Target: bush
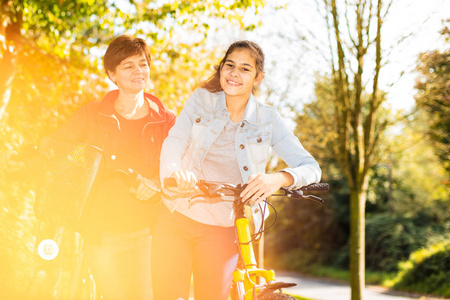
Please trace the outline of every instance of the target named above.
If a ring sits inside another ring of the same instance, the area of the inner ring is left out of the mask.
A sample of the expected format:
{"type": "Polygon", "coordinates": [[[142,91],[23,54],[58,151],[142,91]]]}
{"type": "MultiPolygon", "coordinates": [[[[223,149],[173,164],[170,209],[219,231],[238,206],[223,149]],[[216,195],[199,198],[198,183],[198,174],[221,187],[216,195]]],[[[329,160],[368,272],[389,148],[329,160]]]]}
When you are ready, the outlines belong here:
{"type": "Polygon", "coordinates": [[[435,243],[444,239],[448,220],[437,217],[431,212],[422,212],[413,216],[406,216],[386,214],[377,215],[367,220],[366,229],[366,265],[367,269],[390,272],[394,272],[398,270],[398,263],[407,259],[411,253],[431,243],[435,243]]]}
{"type": "Polygon", "coordinates": [[[393,288],[399,290],[437,295],[446,297],[450,297],[450,238],[445,241],[438,243],[427,248],[421,249],[411,254],[410,258],[406,262],[400,263],[399,268],[401,270],[393,282],[394,283],[393,288]]]}

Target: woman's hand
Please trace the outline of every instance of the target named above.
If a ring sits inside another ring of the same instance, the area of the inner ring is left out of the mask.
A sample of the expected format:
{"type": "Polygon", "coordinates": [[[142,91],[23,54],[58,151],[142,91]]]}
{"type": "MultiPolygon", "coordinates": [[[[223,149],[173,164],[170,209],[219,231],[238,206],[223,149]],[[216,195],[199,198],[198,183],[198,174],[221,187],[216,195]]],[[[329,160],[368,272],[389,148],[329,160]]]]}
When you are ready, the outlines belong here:
{"type": "Polygon", "coordinates": [[[245,189],[241,194],[242,200],[244,202],[249,201],[250,205],[258,204],[271,195],[277,191],[282,187],[291,185],[294,181],[292,175],[286,172],[278,172],[273,174],[263,174],[265,173],[255,174],[250,176],[245,189]]]}
{"type": "Polygon", "coordinates": [[[170,177],[175,179],[178,186],[174,187],[164,187],[168,190],[175,193],[180,194],[185,194],[194,193],[196,190],[196,185],[198,181],[196,175],[192,172],[185,170],[178,170],[180,171],[175,171],[170,177]]]}
{"type": "Polygon", "coordinates": [[[152,180],[141,177],[138,180],[141,182],[137,188],[131,187],[131,192],[135,194],[138,200],[142,201],[146,201],[148,200],[160,191],[156,183],[152,180]]]}

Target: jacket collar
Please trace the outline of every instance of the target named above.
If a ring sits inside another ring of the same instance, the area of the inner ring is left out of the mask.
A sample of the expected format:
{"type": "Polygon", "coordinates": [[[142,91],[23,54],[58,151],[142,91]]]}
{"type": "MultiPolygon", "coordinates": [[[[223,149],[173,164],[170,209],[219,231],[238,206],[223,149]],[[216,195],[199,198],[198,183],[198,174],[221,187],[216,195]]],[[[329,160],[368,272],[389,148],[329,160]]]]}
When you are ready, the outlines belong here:
{"type": "MultiPolygon", "coordinates": [[[[251,124],[255,124],[255,125],[259,124],[259,103],[256,99],[253,94],[250,94],[250,96],[247,103],[242,121],[245,121],[251,124]]],[[[220,113],[221,112],[225,110],[228,114],[228,111],[226,105],[225,93],[223,91],[218,93],[218,98],[216,106],[216,112],[220,113]]]]}
{"type": "MultiPolygon", "coordinates": [[[[150,112],[148,116],[148,122],[155,123],[166,122],[166,110],[161,101],[153,95],[148,93],[144,93],[144,98],[148,105],[150,112]]],[[[117,89],[111,91],[107,93],[101,102],[99,109],[99,113],[116,119],[116,112],[114,108],[114,104],[119,94],[119,90],[117,89]]]]}
{"type": "Polygon", "coordinates": [[[256,99],[253,94],[250,94],[249,100],[248,100],[244,114],[243,119],[249,123],[254,124],[256,125],[260,123],[259,112],[259,103],[256,99]]]}

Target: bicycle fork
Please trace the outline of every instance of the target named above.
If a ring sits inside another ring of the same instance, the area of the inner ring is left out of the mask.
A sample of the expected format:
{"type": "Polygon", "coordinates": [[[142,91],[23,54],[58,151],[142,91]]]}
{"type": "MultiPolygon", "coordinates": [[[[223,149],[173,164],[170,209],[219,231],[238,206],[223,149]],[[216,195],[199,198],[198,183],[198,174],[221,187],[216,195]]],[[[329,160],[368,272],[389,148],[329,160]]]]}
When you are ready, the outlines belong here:
{"type": "Polygon", "coordinates": [[[258,268],[252,245],[249,221],[246,217],[241,217],[235,221],[236,225],[237,235],[241,257],[244,265],[244,269],[236,269],[233,273],[233,279],[240,294],[244,296],[240,299],[253,299],[254,295],[260,292],[257,282],[257,278],[264,278],[265,282],[269,284],[275,282],[275,272],[272,270],[267,270],[258,268]]]}

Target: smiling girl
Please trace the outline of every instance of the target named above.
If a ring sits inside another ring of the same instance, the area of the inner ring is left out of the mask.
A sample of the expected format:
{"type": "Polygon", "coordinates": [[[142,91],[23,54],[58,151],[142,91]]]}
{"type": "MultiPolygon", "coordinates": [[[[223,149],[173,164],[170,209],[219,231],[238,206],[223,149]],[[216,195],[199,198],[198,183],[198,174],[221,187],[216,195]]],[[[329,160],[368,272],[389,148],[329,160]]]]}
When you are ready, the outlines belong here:
{"type": "Polygon", "coordinates": [[[227,300],[234,269],[238,260],[231,203],[207,198],[196,198],[191,200],[181,195],[192,190],[199,179],[237,184],[248,183],[247,188],[242,192],[243,201],[249,201],[255,219],[258,204],[281,187],[295,188],[320,181],[321,171],[317,163],[288,128],[275,108],[258,102],[254,96],[264,76],[264,54],[257,44],[247,41],[238,41],[231,45],[213,75],[190,97],[163,145],[161,156],[160,178],[174,177],[179,187],[170,190],[180,195],[175,199],[163,199],[166,206],[159,215],[154,237],[154,300],[189,298],[189,288],[192,273],[194,277],[195,300],[227,300]],[[265,174],[265,167],[268,160],[270,146],[289,167],[273,174],[265,174]]]}

